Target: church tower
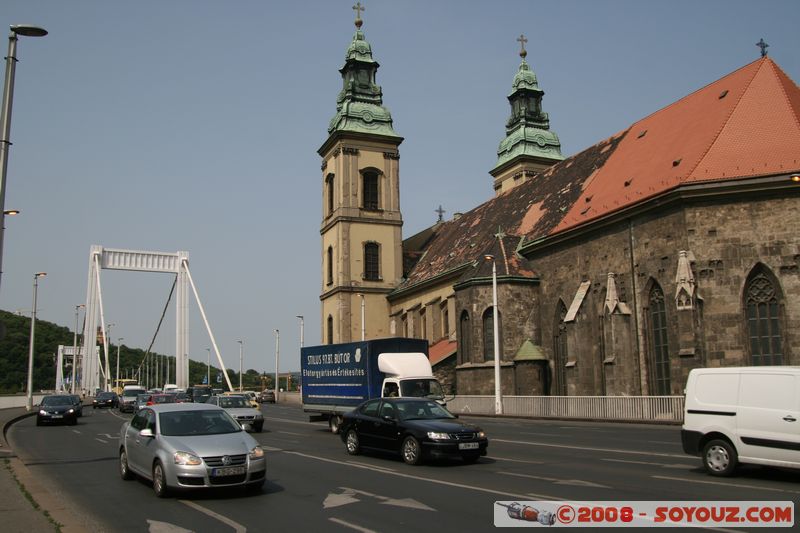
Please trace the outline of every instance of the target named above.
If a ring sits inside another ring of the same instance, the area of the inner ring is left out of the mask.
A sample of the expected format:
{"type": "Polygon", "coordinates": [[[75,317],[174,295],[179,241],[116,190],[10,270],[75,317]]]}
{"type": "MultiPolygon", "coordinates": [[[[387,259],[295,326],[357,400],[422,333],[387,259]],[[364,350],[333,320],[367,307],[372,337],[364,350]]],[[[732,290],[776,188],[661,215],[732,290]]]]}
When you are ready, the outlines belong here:
{"type": "Polygon", "coordinates": [[[564,159],[561,154],[559,137],[550,130],[548,113],[542,111],[542,99],[544,92],[539,88],[536,76],[526,61],[527,52],[525,48],[526,38],[522,35],[517,39],[521,44],[520,54],[522,61],[512,83],[512,91],[508,98],[511,108],[511,115],[506,124],[506,136],[499,145],[497,163],[490,173],[494,179],[492,183],[497,196],[530,179],[546,168],[564,159]]]}
{"type": "Polygon", "coordinates": [[[383,106],[381,87],[376,84],[376,74],[379,64],[373,60],[371,47],[364,35],[360,13],[363,9],[359,1],[356,5],[356,32],[346,52],[345,63],[340,70],[344,86],[337,98],[336,113],[328,127],[329,136],[317,152],[322,158],[322,221],[321,225],[322,247],[321,330],[324,344],[362,340],[362,332],[365,339],[389,337],[389,305],[385,296],[400,282],[402,275],[402,221],[399,198],[399,146],[403,139],[394,131],[390,111],[383,106]]]}

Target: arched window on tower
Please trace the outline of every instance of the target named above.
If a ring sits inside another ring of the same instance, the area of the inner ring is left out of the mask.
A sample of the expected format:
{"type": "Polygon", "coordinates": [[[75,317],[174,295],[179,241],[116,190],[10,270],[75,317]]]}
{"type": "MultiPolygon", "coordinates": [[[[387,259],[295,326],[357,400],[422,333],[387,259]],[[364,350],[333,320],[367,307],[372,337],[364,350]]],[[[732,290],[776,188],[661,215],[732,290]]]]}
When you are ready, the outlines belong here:
{"type": "Polygon", "coordinates": [[[364,280],[379,281],[380,279],[380,245],[375,242],[368,242],[364,244],[364,280]]]}
{"type": "Polygon", "coordinates": [[[766,268],[759,266],[753,270],[747,280],[744,293],[744,300],[746,323],[746,328],[751,361],[752,365],[783,365],[783,343],[780,310],[782,303],[782,296],[777,282],[773,280],[766,268]]]}
{"type": "Polygon", "coordinates": [[[333,344],[333,319],[332,315],[329,315],[326,322],[326,332],[327,344],[333,344]]]}
{"type": "Polygon", "coordinates": [[[565,320],[567,312],[567,308],[563,301],[559,300],[556,314],[556,318],[554,328],[554,352],[555,356],[554,360],[555,372],[555,395],[568,396],[566,382],[566,366],[568,359],[567,330],[565,320]]]}
{"type": "Polygon", "coordinates": [[[327,175],[326,180],[327,207],[327,214],[329,215],[333,213],[335,205],[334,206],[335,190],[334,185],[335,177],[332,173],[327,175]]]}
{"type": "Polygon", "coordinates": [[[461,355],[461,362],[462,364],[471,362],[471,338],[470,319],[468,311],[464,310],[461,314],[459,321],[459,337],[458,335],[459,348],[461,355]]]}
{"type": "Polygon", "coordinates": [[[377,172],[369,170],[363,172],[362,178],[363,182],[363,201],[362,208],[369,210],[378,210],[380,206],[379,203],[379,177],[377,172]]]}
{"type": "Polygon", "coordinates": [[[327,250],[327,282],[326,280],[327,285],[333,285],[333,249],[330,245],[327,250]]]}
{"type": "MultiPolygon", "coordinates": [[[[483,314],[483,333],[485,361],[495,360],[494,345],[494,320],[493,307],[488,307],[483,314]]],[[[501,327],[502,322],[500,313],[498,311],[498,337],[500,349],[502,353],[502,336],[501,327]]]]}
{"type": "Polygon", "coordinates": [[[650,291],[648,301],[648,320],[650,343],[650,352],[651,374],[653,382],[652,392],[657,395],[671,395],[670,364],[666,308],[663,291],[658,284],[654,283],[650,291]]]}

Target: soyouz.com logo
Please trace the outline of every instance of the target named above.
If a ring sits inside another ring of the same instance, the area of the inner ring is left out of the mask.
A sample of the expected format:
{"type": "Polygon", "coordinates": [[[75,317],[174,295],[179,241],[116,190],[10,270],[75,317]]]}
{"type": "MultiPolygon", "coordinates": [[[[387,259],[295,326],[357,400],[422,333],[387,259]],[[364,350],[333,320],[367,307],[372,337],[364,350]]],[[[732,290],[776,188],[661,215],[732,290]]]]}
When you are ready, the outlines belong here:
{"type": "Polygon", "coordinates": [[[790,501],[767,502],[763,501],[653,501],[631,502],[607,501],[595,502],[507,501],[496,501],[494,507],[494,526],[499,527],[698,527],[724,526],[753,527],[794,527],[794,503],[790,501]]]}

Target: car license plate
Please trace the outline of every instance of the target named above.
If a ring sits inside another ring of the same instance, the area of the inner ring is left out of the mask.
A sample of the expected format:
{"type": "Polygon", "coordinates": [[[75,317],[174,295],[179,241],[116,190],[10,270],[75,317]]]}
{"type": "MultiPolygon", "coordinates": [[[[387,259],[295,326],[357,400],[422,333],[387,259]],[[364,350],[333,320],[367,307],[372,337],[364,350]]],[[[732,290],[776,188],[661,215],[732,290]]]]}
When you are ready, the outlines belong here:
{"type": "Polygon", "coordinates": [[[51,415],[51,418],[63,418],[63,415],[58,414],[55,414],[51,415]]]}
{"type": "Polygon", "coordinates": [[[479,443],[475,442],[470,442],[472,443],[459,443],[459,450],[465,450],[478,449],[479,447],[479,443]]]}
{"type": "Polygon", "coordinates": [[[246,473],[246,467],[242,466],[238,466],[236,467],[228,467],[216,468],[212,469],[211,475],[215,477],[223,476],[240,475],[246,473]]]}

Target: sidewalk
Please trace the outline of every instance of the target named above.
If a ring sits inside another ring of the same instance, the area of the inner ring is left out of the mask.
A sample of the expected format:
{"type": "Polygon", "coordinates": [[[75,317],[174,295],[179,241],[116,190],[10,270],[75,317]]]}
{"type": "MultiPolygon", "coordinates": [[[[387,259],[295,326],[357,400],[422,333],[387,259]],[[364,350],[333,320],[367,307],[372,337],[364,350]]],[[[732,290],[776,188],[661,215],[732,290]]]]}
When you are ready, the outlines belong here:
{"type": "Polygon", "coordinates": [[[1,528],[4,533],[39,533],[59,531],[63,533],[77,533],[86,531],[85,527],[71,511],[33,475],[17,457],[6,440],[6,432],[13,423],[34,413],[28,413],[24,407],[0,409],[0,426],[3,430],[0,436],[0,520],[1,528]]]}

